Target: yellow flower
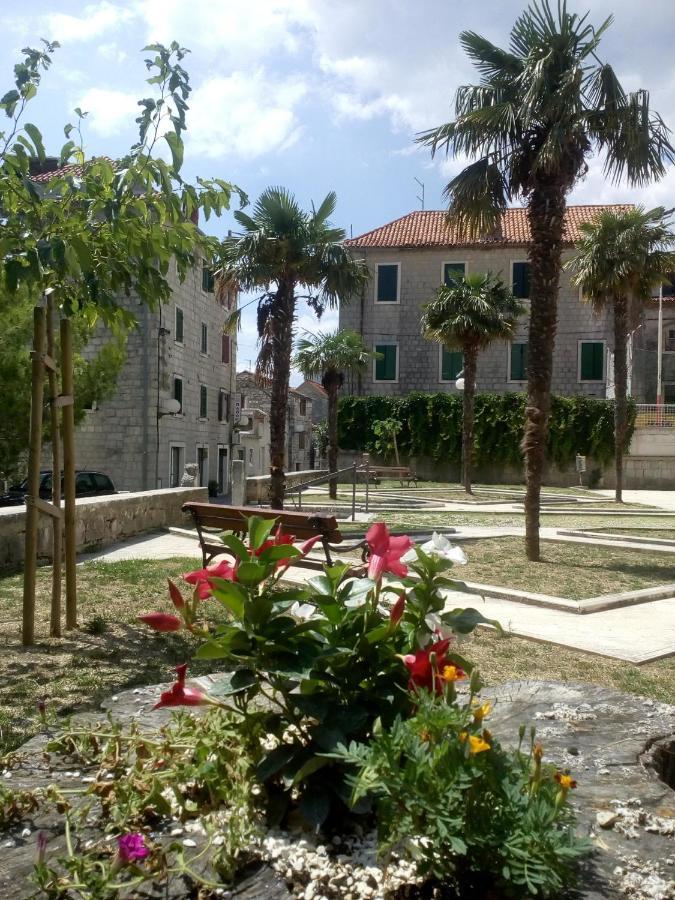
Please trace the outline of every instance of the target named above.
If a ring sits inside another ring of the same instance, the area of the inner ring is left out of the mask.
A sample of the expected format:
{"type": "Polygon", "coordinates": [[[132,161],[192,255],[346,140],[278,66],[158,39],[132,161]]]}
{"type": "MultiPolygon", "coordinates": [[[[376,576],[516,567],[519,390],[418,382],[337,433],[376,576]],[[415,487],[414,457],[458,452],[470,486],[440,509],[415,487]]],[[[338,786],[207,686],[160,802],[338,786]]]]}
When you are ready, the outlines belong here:
{"type": "Polygon", "coordinates": [[[469,744],[469,750],[470,754],[477,754],[490,749],[490,744],[485,741],[482,737],[478,736],[470,735],[465,731],[459,733],[460,742],[465,743],[468,738],[469,744]]]}
{"type": "Polygon", "coordinates": [[[443,669],[441,678],[446,682],[451,683],[466,677],[463,670],[453,665],[446,665],[443,669]]]}
{"type": "Polygon", "coordinates": [[[489,701],[488,701],[476,706],[473,710],[473,714],[475,722],[481,722],[490,713],[491,709],[491,705],[489,701]]]}
{"type": "Polygon", "coordinates": [[[577,787],[577,782],[568,774],[557,772],[554,777],[555,779],[563,790],[566,791],[573,789],[577,787]]]}

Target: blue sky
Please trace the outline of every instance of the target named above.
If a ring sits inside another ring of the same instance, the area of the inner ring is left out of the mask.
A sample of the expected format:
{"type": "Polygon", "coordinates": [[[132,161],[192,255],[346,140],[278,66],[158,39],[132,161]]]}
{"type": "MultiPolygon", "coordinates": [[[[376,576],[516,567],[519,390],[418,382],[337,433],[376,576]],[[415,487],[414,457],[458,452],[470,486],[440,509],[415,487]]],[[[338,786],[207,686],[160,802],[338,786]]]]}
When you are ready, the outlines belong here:
{"type": "MultiPolygon", "coordinates": [[[[45,133],[48,150],[59,149],[63,128],[77,105],[90,112],[85,125],[86,152],[114,156],[128,148],[135,138],[136,99],[148,95],[141,49],[146,42],[176,40],[192,51],[185,61],[194,87],[188,117],[185,175],[224,178],[242,186],[252,199],[271,183],[286,186],[307,206],[333,188],[339,197],[335,221],[354,235],[418,208],[416,176],[426,185],[426,208],[440,208],[443,184],[462,166],[460,160],[430,160],[427,152],[412,145],[415,132],[451,119],[451,101],[457,86],[475,77],[458,44],[459,31],[470,28],[500,43],[507,43],[509,29],[524,4],[515,0],[325,0],[109,0],[90,3],[73,0],[25,0],[20,4],[0,3],[0,89],[11,87],[11,67],[25,45],[37,45],[41,36],[62,43],[29,116],[45,133]]],[[[675,59],[671,49],[675,18],[672,0],[589,0],[569,5],[581,13],[590,8],[594,25],[613,12],[616,21],[601,45],[601,56],[612,63],[628,89],[649,88],[654,106],[675,127],[675,59]]],[[[571,202],[615,202],[631,200],[651,205],[675,206],[675,176],[671,172],[661,184],[638,191],[606,183],[598,166],[593,163],[585,180],[576,189],[571,202]]],[[[247,314],[239,341],[239,368],[256,358],[254,318],[247,314]]],[[[218,235],[234,225],[231,215],[207,224],[207,229],[218,235]]],[[[308,314],[302,314],[298,327],[317,327],[308,314]]],[[[330,328],[336,317],[328,315],[320,328],[330,328]]]]}

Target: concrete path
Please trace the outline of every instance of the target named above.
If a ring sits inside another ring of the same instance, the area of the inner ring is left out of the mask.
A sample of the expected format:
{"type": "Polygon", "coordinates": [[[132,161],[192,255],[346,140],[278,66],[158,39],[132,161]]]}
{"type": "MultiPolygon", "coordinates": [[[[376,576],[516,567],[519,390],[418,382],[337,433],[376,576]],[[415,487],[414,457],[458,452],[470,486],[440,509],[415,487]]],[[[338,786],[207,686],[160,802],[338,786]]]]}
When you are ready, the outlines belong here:
{"type": "MultiPolygon", "coordinates": [[[[675,513],[675,490],[668,491],[658,490],[624,490],[623,495],[624,501],[628,503],[637,503],[655,507],[675,513]]],[[[606,497],[613,498],[616,493],[612,490],[601,489],[592,492],[600,497],[606,497]]]]}
{"type": "MultiPolygon", "coordinates": [[[[497,619],[505,631],[518,636],[639,664],[675,654],[675,598],[655,601],[635,606],[583,615],[564,611],[537,607],[507,600],[490,598],[483,600],[478,594],[448,594],[449,607],[463,605],[478,608],[486,617],[497,619]]],[[[92,561],[111,562],[128,559],[164,559],[180,557],[202,558],[197,540],[182,534],[163,532],[140,537],[108,548],[97,553],[82,555],[79,562],[92,561]]],[[[523,534],[523,528],[497,529],[476,528],[461,528],[464,537],[485,537],[497,534],[523,534]]],[[[316,570],[291,569],[293,581],[302,583],[316,574],[316,570]]],[[[555,529],[543,529],[542,537],[550,536],[545,532],[555,533],[555,529]]]]}

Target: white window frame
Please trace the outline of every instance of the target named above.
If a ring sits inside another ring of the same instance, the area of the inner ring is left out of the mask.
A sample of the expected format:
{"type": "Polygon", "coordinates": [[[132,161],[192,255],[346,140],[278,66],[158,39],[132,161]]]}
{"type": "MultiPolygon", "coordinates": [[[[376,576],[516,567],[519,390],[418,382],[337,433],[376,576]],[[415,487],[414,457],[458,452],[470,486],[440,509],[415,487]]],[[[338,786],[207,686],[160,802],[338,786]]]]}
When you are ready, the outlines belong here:
{"type": "Polygon", "coordinates": [[[388,306],[400,304],[401,300],[401,261],[384,262],[384,261],[376,263],[376,267],[374,283],[374,304],[377,306],[388,306]],[[387,300],[383,301],[378,300],[378,293],[379,271],[380,266],[397,266],[397,296],[396,300],[392,301],[387,300]]]}
{"type": "Polygon", "coordinates": [[[608,363],[607,344],[607,340],[585,339],[579,339],[577,342],[578,346],[577,353],[577,383],[584,384],[598,385],[607,383],[607,367],[608,363]],[[600,379],[581,379],[581,364],[582,344],[599,343],[603,345],[603,377],[600,379]]]}
{"type": "Polygon", "coordinates": [[[185,313],[183,308],[177,305],[174,308],[174,343],[181,347],[185,347],[185,313]],[[179,310],[182,316],[182,321],[183,335],[181,340],[178,340],[177,333],[177,318],[179,310]]]}
{"type": "Polygon", "coordinates": [[[440,282],[441,286],[445,286],[445,266],[449,264],[457,265],[462,264],[464,265],[464,277],[469,273],[469,264],[468,260],[444,260],[441,264],[440,278],[440,282]]]}
{"type": "MultiPolygon", "coordinates": [[[[441,384],[455,384],[455,379],[443,379],[442,374],[442,370],[443,350],[446,349],[442,344],[439,344],[438,361],[438,382],[441,384]]],[[[460,350],[458,351],[450,351],[453,352],[463,352],[460,350]]]]}
{"type": "MultiPolygon", "coordinates": [[[[513,290],[514,280],[514,265],[521,263],[528,263],[531,267],[531,261],[527,258],[515,258],[510,260],[510,279],[509,290],[513,290]]],[[[530,304],[531,300],[531,296],[527,298],[515,298],[521,303],[526,304],[530,304]]]]}
{"type": "MultiPolygon", "coordinates": [[[[171,477],[172,453],[174,448],[183,451],[182,456],[183,471],[185,467],[185,460],[186,444],[183,442],[173,441],[169,443],[168,469],[169,475],[169,486],[171,486],[171,477]]],[[[183,473],[179,473],[179,478],[177,486],[178,488],[180,485],[180,479],[183,473]]]]}
{"type": "Polygon", "coordinates": [[[506,364],[507,384],[526,385],[528,380],[527,376],[523,379],[511,379],[511,347],[515,344],[529,344],[529,339],[517,338],[506,342],[506,364]]]}
{"type": "Polygon", "coordinates": [[[377,352],[376,349],[377,345],[384,346],[391,346],[396,347],[396,376],[394,380],[384,379],[378,379],[376,376],[377,359],[373,359],[373,382],[377,384],[398,384],[399,380],[400,362],[400,349],[398,341],[382,340],[373,340],[373,352],[377,352]]]}

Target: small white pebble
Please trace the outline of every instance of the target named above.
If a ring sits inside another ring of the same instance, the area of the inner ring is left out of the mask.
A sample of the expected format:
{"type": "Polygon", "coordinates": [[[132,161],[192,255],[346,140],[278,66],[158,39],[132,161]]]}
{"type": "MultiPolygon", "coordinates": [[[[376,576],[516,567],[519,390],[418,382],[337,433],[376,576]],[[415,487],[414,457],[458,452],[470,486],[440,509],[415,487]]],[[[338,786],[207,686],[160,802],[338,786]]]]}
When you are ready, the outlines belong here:
{"type": "Polygon", "coordinates": [[[184,846],[189,847],[196,847],[196,842],[190,838],[186,838],[182,842],[184,846]]]}
{"type": "Polygon", "coordinates": [[[24,838],[30,837],[31,833],[30,829],[26,827],[26,828],[23,829],[21,833],[21,837],[24,838]]]}

